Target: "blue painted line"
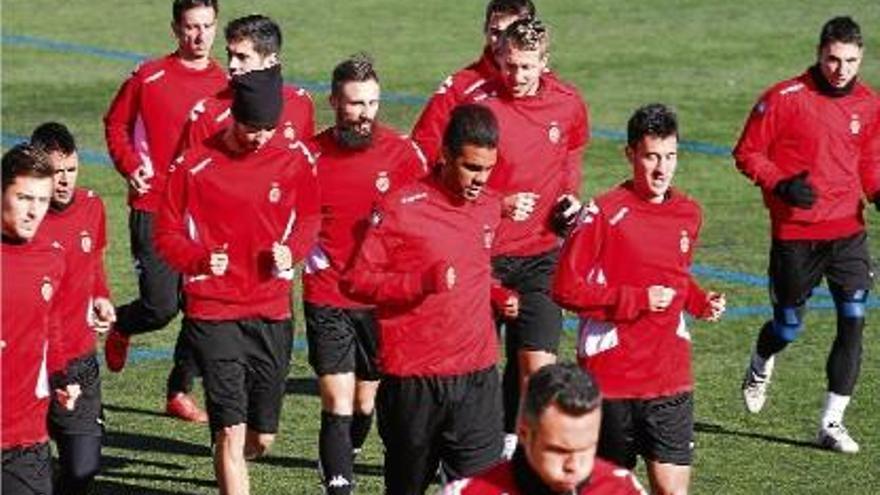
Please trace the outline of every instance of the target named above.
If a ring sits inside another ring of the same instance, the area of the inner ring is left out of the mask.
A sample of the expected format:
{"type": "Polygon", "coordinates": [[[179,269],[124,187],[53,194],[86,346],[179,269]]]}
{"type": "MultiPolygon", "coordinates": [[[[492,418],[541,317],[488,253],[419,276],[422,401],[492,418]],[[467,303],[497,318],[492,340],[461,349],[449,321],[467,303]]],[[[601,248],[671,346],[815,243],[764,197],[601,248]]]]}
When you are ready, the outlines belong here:
{"type": "MultiPolygon", "coordinates": [[[[764,288],[768,287],[769,280],[766,276],[762,276],[728,270],[707,265],[702,265],[698,264],[692,266],[691,272],[697,276],[724,281],[741,285],[764,288]]],[[[813,295],[820,298],[831,297],[830,291],[825,287],[818,287],[813,290],[813,295]]]]}
{"type": "MultiPolygon", "coordinates": [[[[99,47],[74,43],[64,42],[24,35],[2,35],[2,43],[17,46],[26,46],[45,50],[79,54],[132,62],[140,62],[150,57],[139,53],[104,49],[99,47]]],[[[679,143],[679,148],[686,151],[712,156],[731,157],[731,147],[694,141],[684,140],[679,143]]],[[[382,94],[383,100],[410,106],[423,106],[427,101],[427,97],[394,92],[382,94]]],[[[285,78],[292,81],[295,85],[314,93],[328,93],[331,87],[328,83],[308,81],[299,81],[285,76],[285,78]]],[[[622,131],[598,128],[591,130],[593,137],[621,142],[626,140],[626,134],[622,131]]]]}

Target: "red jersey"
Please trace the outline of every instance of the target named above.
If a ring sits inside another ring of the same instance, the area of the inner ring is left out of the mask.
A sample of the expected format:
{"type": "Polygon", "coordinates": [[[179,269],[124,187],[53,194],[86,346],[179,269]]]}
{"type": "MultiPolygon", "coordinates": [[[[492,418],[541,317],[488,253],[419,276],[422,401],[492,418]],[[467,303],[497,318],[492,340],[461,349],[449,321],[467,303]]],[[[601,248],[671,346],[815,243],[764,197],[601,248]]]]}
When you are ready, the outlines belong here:
{"type": "Polygon", "coordinates": [[[581,169],[583,153],[588,143],[589,131],[587,107],[577,90],[554,77],[543,75],[538,93],[531,97],[511,98],[501,93],[485,100],[484,104],[492,110],[498,120],[500,133],[498,150],[501,173],[493,173],[490,184],[505,195],[521,192],[532,192],[539,195],[534,211],[526,220],[519,222],[505,217],[499,228],[495,255],[532,256],[555,248],[559,241],[550,224],[553,210],[560,196],[566,194],[579,195],[582,174],[581,169]]]}
{"type": "Polygon", "coordinates": [[[386,196],[371,218],[371,225],[351,268],[345,274],[344,287],[352,296],[369,304],[375,304],[380,331],[379,364],[384,373],[396,376],[457,376],[485,369],[497,363],[498,348],[490,299],[491,284],[490,259],[493,235],[500,219],[500,200],[486,193],[473,202],[454,196],[432,175],[386,196]],[[454,266],[456,281],[453,289],[439,292],[432,288],[446,283],[432,278],[444,266],[454,266]]]}
{"type": "MultiPolygon", "coordinates": [[[[557,492],[552,492],[528,464],[523,454],[519,454],[514,460],[503,462],[479,475],[454,482],[444,489],[444,495],[551,495],[557,492]]],[[[618,467],[596,457],[593,469],[589,477],[574,490],[570,495],[647,495],[635,477],[629,470],[618,467]]]]}
{"type": "Polygon", "coordinates": [[[685,310],[696,316],[704,316],[709,309],[707,298],[689,272],[702,221],[701,209],[695,201],[672,189],[664,203],[656,204],[644,201],[635,194],[630,183],[625,183],[598,197],[582,210],[578,225],[563,247],[553,284],[553,297],[562,307],[579,313],[581,317],[578,347],[578,360],[597,380],[603,396],[610,398],[655,398],[693,390],[690,335],[683,314],[685,310]],[[647,289],[655,284],[673,288],[677,294],[664,312],[649,312],[647,289]]]}
{"type": "MultiPolygon", "coordinates": [[[[217,94],[199,101],[192,107],[179,144],[178,153],[198,144],[234,122],[231,112],[233,93],[229,87],[217,94]]],[[[283,88],[283,107],[276,133],[273,137],[274,144],[283,146],[298,141],[306,141],[314,135],[315,122],[314,117],[314,107],[310,94],[303,89],[285,84],[283,88]]]]}
{"type": "Polygon", "coordinates": [[[2,449],[38,444],[48,441],[46,422],[51,391],[49,375],[62,370],[66,367],[59,317],[55,303],[65,270],[63,247],[39,237],[30,242],[21,244],[3,242],[0,254],[2,261],[2,348],[0,354],[2,373],[2,426],[2,449]]]}
{"type": "Polygon", "coordinates": [[[332,127],[319,134],[308,146],[314,150],[317,178],[321,193],[321,228],[317,242],[306,259],[303,280],[304,300],[313,304],[345,308],[361,308],[365,306],[344,295],[338,285],[345,269],[350,263],[367,230],[370,213],[382,197],[426,174],[426,164],[412,141],[387,127],[375,126],[373,144],[368,148],[361,150],[351,150],[340,147],[336,142],[332,127]]]}
{"type": "Polygon", "coordinates": [[[491,50],[487,47],[480,58],[475,62],[445,79],[429,100],[418,119],[412,131],[412,139],[416,141],[426,157],[429,164],[435,164],[440,157],[442,146],[442,139],[452,111],[459,104],[479,101],[487,97],[490,93],[495,91],[494,83],[498,75],[498,70],[495,64],[491,50]]]}
{"type": "Polygon", "coordinates": [[[164,57],[142,63],[121,86],[104,118],[106,140],[109,153],[119,173],[127,178],[141,165],[153,176],[149,181],[151,188],[145,195],[139,195],[132,189],[129,193],[129,205],[136,210],[155,212],[161,203],[168,170],[178,146],[182,131],[190,110],[198,100],[217,93],[227,85],[227,77],[225,72],[213,59],[207,68],[199,70],[191,69],[184,66],[177,54],[173,53],[164,57]]]}
{"type": "Polygon", "coordinates": [[[862,193],[872,199],[880,190],[880,154],[867,153],[869,142],[878,132],[878,110],[880,106],[876,93],[858,81],[849,94],[837,97],[823,95],[809,70],[798,77],[778,83],[766,92],[751,112],[739,141],[733,152],[738,169],[762,189],[765,203],[770,213],[773,238],[785,240],[807,239],[820,240],[846,237],[864,230],[862,193]],[[777,183],[803,171],[809,171],[808,180],[816,192],[816,202],[811,209],[800,209],[787,204],[772,192],[777,183]]]}
{"type": "Polygon", "coordinates": [[[185,296],[185,313],[188,317],[213,321],[260,317],[278,320],[291,316],[291,273],[275,273],[272,252],[273,243],[282,243],[290,248],[295,262],[302,259],[313,242],[320,224],[317,185],[309,158],[300,148],[293,151],[268,144],[252,152],[232,154],[223,143],[223,134],[218,134],[182,155],[172,170],[165,199],[159,212],[154,230],[154,241],[158,250],[170,265],[182,274],[185,296]],[[229,258],[228,270],[221,276],[211,276],[209,265],[211,250],[225,249],[229,258]]]}
{"type": "Polygon", "coordinates": [[[39,234],[58,242],[64,247],[66,274],[63,284],[65,290],[55,296],[55,303],[61,316],[68,361],[95,352],[95,339],[93,304],[95,297],[110,298],[103,256],[107,244],[105,208],[101,198],[91,190],[77,188],[71,203],[61,211],[50,209],[40,228],[39,234]]]}

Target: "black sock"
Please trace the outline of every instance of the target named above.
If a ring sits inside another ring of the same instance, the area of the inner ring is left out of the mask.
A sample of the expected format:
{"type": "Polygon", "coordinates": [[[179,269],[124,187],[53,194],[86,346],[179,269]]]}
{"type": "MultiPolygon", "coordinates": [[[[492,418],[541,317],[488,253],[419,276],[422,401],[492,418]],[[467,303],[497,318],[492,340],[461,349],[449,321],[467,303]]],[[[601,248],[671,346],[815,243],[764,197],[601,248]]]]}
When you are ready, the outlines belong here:
{"type": "Polygon", "coordinates": [[[353,416],[350,430],[352,449],[358,451],[361,449],[367,438],[372,425],[373,418],[373,414],[363,414],[355,412],[353,416]]]}
{"type": "Polygon", "coordinates": [[[100,436],[69,435],[58,435],[55,440],[58,450],[60,471],[54,493],[65,495],[73,495],[84,494],[88,492],[94,478],[100,472],[101,456],[101,446],[102,440],[100,436]]]}
{"type": "Polygon", "coordinates": [[[352,489],[353,468],[351,431],[352,425],[352,416],[343,416],[321,411],[321,425],[319,437],[319,452],[324,486],[328,495],[347,495],[351,493],[352,489]]]}
{"type": "Polygon", "coordinates": [[[787,346],[788,342],[784,341],[778,337],[775,333],[772,320],[766,322],[760,331],[757,342],[756,347],[757,354],[763,358],[767,359],[781,351],[787,346]]]}
{"type": "Polygon", "coordinates": [[[839,395],[852,396],[860,369],[862,350],[862,339],[865,322],[864,318],[850,318],[842,316],[838,316],[836,337],[826,363],[826,371],[829,383],[828,390],[839,395]]]}

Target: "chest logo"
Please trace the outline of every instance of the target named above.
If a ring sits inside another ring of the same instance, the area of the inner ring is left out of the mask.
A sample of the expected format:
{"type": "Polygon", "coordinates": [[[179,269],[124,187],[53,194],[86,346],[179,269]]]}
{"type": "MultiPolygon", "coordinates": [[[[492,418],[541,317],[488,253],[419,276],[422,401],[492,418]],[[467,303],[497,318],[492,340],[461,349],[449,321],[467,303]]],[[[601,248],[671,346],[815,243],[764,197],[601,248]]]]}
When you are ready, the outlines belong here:
{"type": "Polygon", "coordinates": [[[494,233],[492,229],[488,224],[483,224],[483,240],[484,248],[488,250],[492,248],[494,237],[494,233]]]}
{"type": "Polygon", "coordinates": [[[680,240],[680,252],[687,254],[690,250],[691,242],[687,231],[682,229],[680,240]]]}
{"type": "Polygon", "coordinates": [[[284,138],[290,141],[295,140],[296,136],[296,132],[294,126],[289,122],[285,122],[285,127],[283,133],[284,138]]]}
{"type": "Polygon", "coordinates": [[[389,190],[391,183],[390,178],[387,171],[382,171],[378,173],[375,183],[375,186],[378,191],[383,194],[389,190]]]}
{"type": "Polygon", "coordinates": [[[370,224],[374,227],[378,227],[382,222],[383,217],[381,211],[375,208],[370,215],[370,224]]]}
{"type": "Polygon", "coordinates": [[[42,297],[45,302],[49,302],[52,298],[54,292],[54,288],[51,281],[49,277],[43,277],[41,284],[40,291],[42,297]]]}
{"type": "Polygon", "coordinates": [[[281,190],[279,184],[276,182],[272,182],[268,196],[269,201],[272,203],[278,203],[281,198],[281,190]]]}
{"type": "Polygon", "coordinates": [[[850,125],[850,130],[853,135],[858,135],[860,131],[861,127],[860,119],[858,114],[852,114],[850,125]]]}
{"type": "Polygon", "coordinates": [[[550,123],[548,131],[548,138],[551,143],[556,144],[560,142],[562,132],[557,122],[554,121],[550,123]]]}
{"type": "Polygon", "coordinates": [[[84,253],[91,253],[93,245],[92,239],[88,231],[83,230],[80,234],[80,244],[81,248],[84,253]]]}

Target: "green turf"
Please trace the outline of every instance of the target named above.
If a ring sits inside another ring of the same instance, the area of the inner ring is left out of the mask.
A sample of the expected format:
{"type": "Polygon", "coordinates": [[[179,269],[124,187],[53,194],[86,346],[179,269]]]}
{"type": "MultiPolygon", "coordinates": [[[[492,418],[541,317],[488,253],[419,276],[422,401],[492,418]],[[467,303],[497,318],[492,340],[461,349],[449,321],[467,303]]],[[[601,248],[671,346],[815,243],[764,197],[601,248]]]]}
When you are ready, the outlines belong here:
{"type": "MultiPolygon", "coordinates": [[[[869,43],[862,72],[868,81],[880,87],[880,10],[876,1],[688,0],[649,2],[602,0],[539,0],[539,7],[553,34],[551,64],[563,78],[576,83],[590,104],[592,124],[595,128],[621,130],[634,107],[650,101],[664,101],[679,108],[684,138],[731,147],[751,105],[761,90],[779,79],[799,73],[812,62],[819,27],[829,16],[848,12],[860,21],[869,43]]],[[[737,393],[744,363],[761,317],[737,318],[715,325],[695,324],[694,337],[698,433],[693,492],[698,494],[825,493],[842,488],[853,494],[876,494],[880,476],[880,361],[876,311],[869,314],[862,379],[846,420],[864,449],[858,456],[844,457],[810,448],[824,387],[824,361],[834,331],[831,312],[812,312],[805,336],[781,356],[767,409],[759,416],[746,416],[737,393]]],[[[284,67],[289,79],[325,83],[334,64],[348,54],[364,49],[376,56],[384,91],[426,97],[446,75],[473,59],[479,51],[482,1],[318,0],[248,2],[224,0],[221,22],[255,10],[275,17],[285,30],[284,67]]],[[[214,491],[206,429],[173,421],[160,415],[168,360],[133,363],[120,375],[104,374],[108,427],[105,468],[96,488],[98,493],[209,493],[214,491]]],[[[115,91],[135,62],[5,44],[2,48],[2,132],[23,135],[42,120],[57,119],[70,124],[84,149],[104,151],[101,118],[115,91]]],[[[171,50],[168,2],[122,2],[74,0],[3,1],[3,35],[24,35],[154,56],[171,50]]],[[[755,274],[764,272],[768,245],[766,216],[757,190],[735,171],[729,158],[684,152],[677,184],[704,204],[706,220],[697,261],[702,264],[755,274]]],[[[319,406],[303,351],[297,351],[285,406],[281,434],[271,457],[250,467],[254,493],[317,493],[315,465],[319,406]]],[[[107,167],[86,167],[81,182],[101,192],[108,206],[112,241],[107,258],[115,299],[124,302],[136,293],[127,242],[125,194],[122,181],[107,167]]],[[[595,138],[586,157],[584,194],[594,194],[627,176],[619,142],[595,138]]],[[[374,432],[356,466],[361,493],[381,493],[381,443],[374,432]]],[[[766,305],[766,289],[707,279],[706,285],[725,290],[733,307],[766,305]]],[[[387,122],[407,130],[420,109],[413,105],[385,103],[381,113],[387,122]]],[[[174,344],[173,329],[136,339],[137,348],[167,349],[174,344]]],[[[325,94],[314,94],[322,125],[329,123],[325,94]]],[[[870,227],[874,252],[880,252],[880,230],[870,227]]],[[[572,337],[567,335],[562,351],[569,359],[573,353],[572,337]]],[[[222,55],[222,43],[215,44],[215,54],[222,55]]]]}

